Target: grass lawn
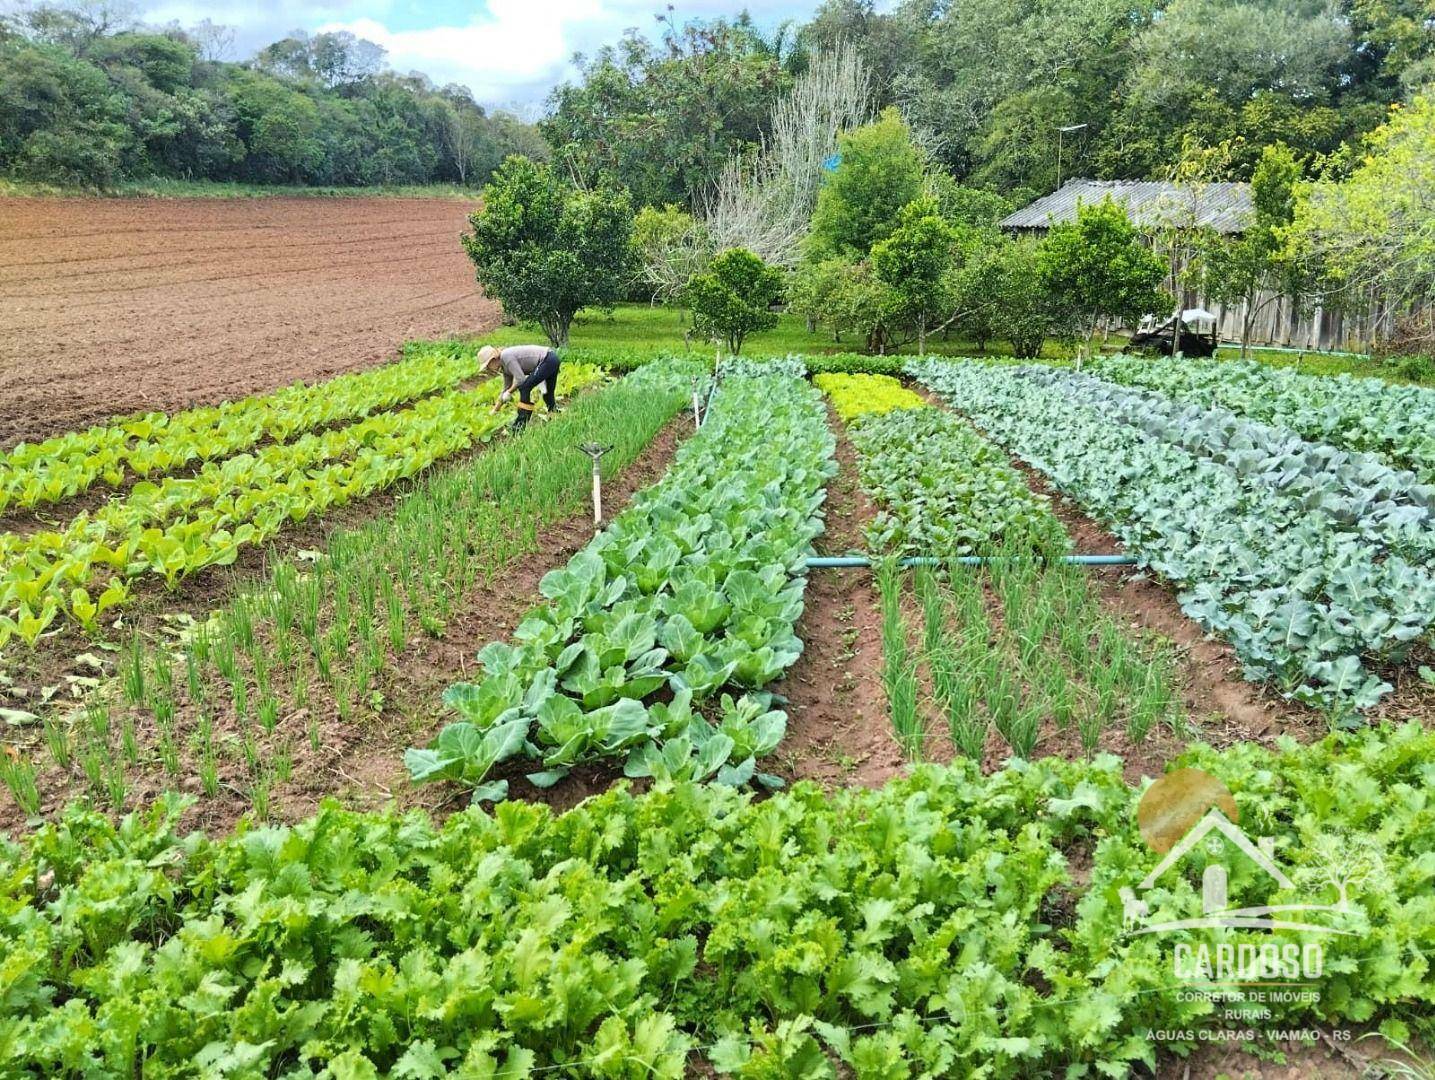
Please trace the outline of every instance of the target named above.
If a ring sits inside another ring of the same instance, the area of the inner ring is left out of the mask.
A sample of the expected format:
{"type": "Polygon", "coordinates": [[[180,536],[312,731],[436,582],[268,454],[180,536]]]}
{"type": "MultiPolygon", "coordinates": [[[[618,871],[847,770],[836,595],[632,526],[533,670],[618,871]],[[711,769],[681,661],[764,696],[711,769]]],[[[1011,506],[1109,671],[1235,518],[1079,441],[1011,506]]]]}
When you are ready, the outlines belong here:
{"type": "MultiPolygon", "coordinates": [[[[584,313],[571,329],[569,348],[586,352],[622,351],[625,355],[712,354],[714,347],[697,336],[689,344],[684,336],[692,324],[685,311],[642,304],[623,304],[616,306],[610,317],[599,313],[584,313]]],[[[860,342],[834,342],[831,334],[823,329],[811,334],[800,317],[783,313],[776,329],[751,336],[743,345],[743,356],[780,356],[790,354],[828,354],[860,352],[860,342]]],[[[543,332],[534,326],[504,326],[482,336],[483,342],[502,346],[545,342],[543,332]]],[[[984,356],[972,342],[955,337],[945,340],[938,336],[928,340],[928,354],[955,356],[984,356]]],[[[1043,349],[1043,358],[1058,359],[1069,356],[1070,350],[1053,341],[1043,349]]],[[[1011,355],[1008,343],[996,341],[988,343],[985,355],[1011,355]]],[[[910,354],[917,352],[914,344],[899,351],[910,354]]]]}
{"type": "Polygon", "coordinates": [[[191,181],[162,178],[124,181],[105,190],[72,187],[0,178],[0,197],[143,197],[166,198],[260,198],[281,196],[326,198],[371,197],[435,198],[477,200],[477,191],[450,185],[408,185],[361,187],[321,187],[297,185],[274,185],[197,180],[191,181]]]}
{"type": "MultiPolygon", "coordinates": [[[[1291,367],[1308,374],[1326,375],[1347,374],[1355,376],[1380,378],[1393,383],[1435,386],[1435,377],[1411,378],[1402,375],[1395,369],[1395,361],[1357,354],[1335,354],[1315,352],[1293,352],[1254,348],[1250,352],[1251,358],[1275,367],[1291,367]]],[[[1240,351],[1238,347],[1221,347],[1217,356],[1222,359],[1236,359],[1240,351]]]]}
{"type": "MultiPolygon", "coordinates": [[[[643,304],[619,304],[609,316],[598,312],[583,313],[572,327],[569,348],[602,362],[604,353],[619,353],[628,359],[674,354],[712,354],[714,347],[700,339],[684,340],[691,324],[686,312],[643,304]]],[[[1304,353],[1252,348],[1250,357],[1273,366],[1296,368],[1308,374],[1326,375],[1341,374],[1381,378],[1391,382],[1435,385],[1435,380],[1412,380],[1399,375],[1390,362],[1363,356],[1308,352],[1304,353]]],[[[781,356],[791,354],[832,354],[860,352],[857,342],[834,342],[829,331],[808,332],[801,318],[783,313],[775,330],[753,335],[743,345],[744,356],[781,356]]],[[[1010,356],[1010,346],[1004,341],[989,342],[984,353],[972,342],[955,336],[946,340],[939,336],[928,341],[928,354],[952,356],[1010,356]]],[[[482,336],[481,341],[501,346],[545,342],[545,335],[535,326],[502,326],[482,336]]],[[[1074,350],[1066,343],[1048,341],[1041,352],[1043,361],[1069,362],[1074,350]]],[[[1220,359],[1236,359],[1240,348],[1222,346],[1216,355],[1220,359]]],[[[1119,347],[1121,339],[1113,334],[1109,347],[1119,347]]],[[[915,344],[899,351],[909,354],[916,353],[915,344]]]]}

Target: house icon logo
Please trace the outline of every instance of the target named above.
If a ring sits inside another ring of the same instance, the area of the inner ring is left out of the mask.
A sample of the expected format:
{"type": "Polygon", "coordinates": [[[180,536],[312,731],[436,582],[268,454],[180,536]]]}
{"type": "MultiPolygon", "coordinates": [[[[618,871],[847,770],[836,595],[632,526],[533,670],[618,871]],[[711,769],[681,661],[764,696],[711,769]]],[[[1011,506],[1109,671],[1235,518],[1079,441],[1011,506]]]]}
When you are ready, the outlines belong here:
{"type": "Polygon", "coordinates": [[[1295,884],[1276,861],[1273,840],[1267,837],[1253,840],[1238,826],[1239,813],[1233,796],[1220,780],[1198,769],[1180,769],[1166,775],[1145,792],[1138,807],[1138,823],[1142,836],[1153,850],[1164,855],[1135,889],[1124,887],[1119,891],[1123,907],[1123,927],[1128,936],[1208,928],[1291,930],[1333,934],[1354,933],[1311,920],[1344,914],[1349,908],[1346,882],[1337,882],[1338,898],[1335,903],[1294,903],[1233,907],[1228,898],[1229,865],[1225,860],[1239,852],[1284,891],[1294,890],[1295,884]],[[1139,895],[1151,889],[1201,845],[1210,857],[1202,873],[1201,915],[1153,922],[1149,903],[1139,895]]]}

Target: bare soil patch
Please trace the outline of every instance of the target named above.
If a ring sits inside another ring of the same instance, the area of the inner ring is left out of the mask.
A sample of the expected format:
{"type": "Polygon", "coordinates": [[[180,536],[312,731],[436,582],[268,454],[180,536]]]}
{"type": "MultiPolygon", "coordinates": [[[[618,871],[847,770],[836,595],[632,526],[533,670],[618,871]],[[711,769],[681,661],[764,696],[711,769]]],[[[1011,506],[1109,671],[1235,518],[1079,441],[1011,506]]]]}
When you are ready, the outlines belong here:
{"type": "MultiPolygon", "coordinates": [[[[829,786],[879,786],[905,769],[906,759],[892,729],[885,692],[881,683],[882,648],[880,606],[873,572],[863,569],[810,571],[806,590],[804,613],[795,631],[804,644],[803,654],[773,690],[789,700],[787,735],[767,769],[790,780],[812,779],[829,786]]],[[[826,531],[817,544],[819,554],[836,555],[865,550],[864,529],[875,513],[858,480],[856,454],[839,419],[829,410],[829,423],[836,434],[839,472],[829,484],[826,505],[826,531]]]]}
{"type": "Polygon", "coordinates": [[[171,411],[373,366],[390,358],[405,339],[481,332],[499,321],[498,305],[482,296],[458,240],[474,203],[441,199],[76,199],[0,198],[0,446],[31,441],[118,415],[149,410],[171,411]]]}

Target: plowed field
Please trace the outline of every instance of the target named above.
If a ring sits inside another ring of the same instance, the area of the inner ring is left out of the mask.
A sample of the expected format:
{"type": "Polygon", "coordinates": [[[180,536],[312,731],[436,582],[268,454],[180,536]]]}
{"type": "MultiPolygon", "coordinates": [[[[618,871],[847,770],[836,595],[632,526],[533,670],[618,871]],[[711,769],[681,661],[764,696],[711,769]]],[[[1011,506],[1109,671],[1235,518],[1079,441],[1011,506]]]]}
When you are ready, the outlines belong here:
{"type": "Polygon", "coordinates": [[[473,204],[454,200],[374,198],[156,199],[30,199],[0,198],[0,446],[46,436],[119,414],[150,409],[173,410],[362,368],[390,358],[405,339],[477,332],[496,324],[499,307],[481,295],[458,239],[473,204]]]}

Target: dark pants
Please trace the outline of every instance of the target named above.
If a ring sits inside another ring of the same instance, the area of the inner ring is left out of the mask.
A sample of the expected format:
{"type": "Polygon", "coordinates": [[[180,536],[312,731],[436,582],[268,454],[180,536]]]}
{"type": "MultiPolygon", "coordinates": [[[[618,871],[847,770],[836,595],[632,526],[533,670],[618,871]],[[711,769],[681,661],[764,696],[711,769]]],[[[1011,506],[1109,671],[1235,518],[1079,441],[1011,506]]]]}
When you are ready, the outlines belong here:
{"type": "Polygon", "coordinates": [[[534,407],[531,402],[531,392],[542,383],[544,387],[543,398],[547,410],[551,413],[557,411],[556,386],[561,364],[557,353],[550,349],[531,374],[517,385],[517,389],[520,403],[514,425],[518,429],[525,425],[534,407]]]}

